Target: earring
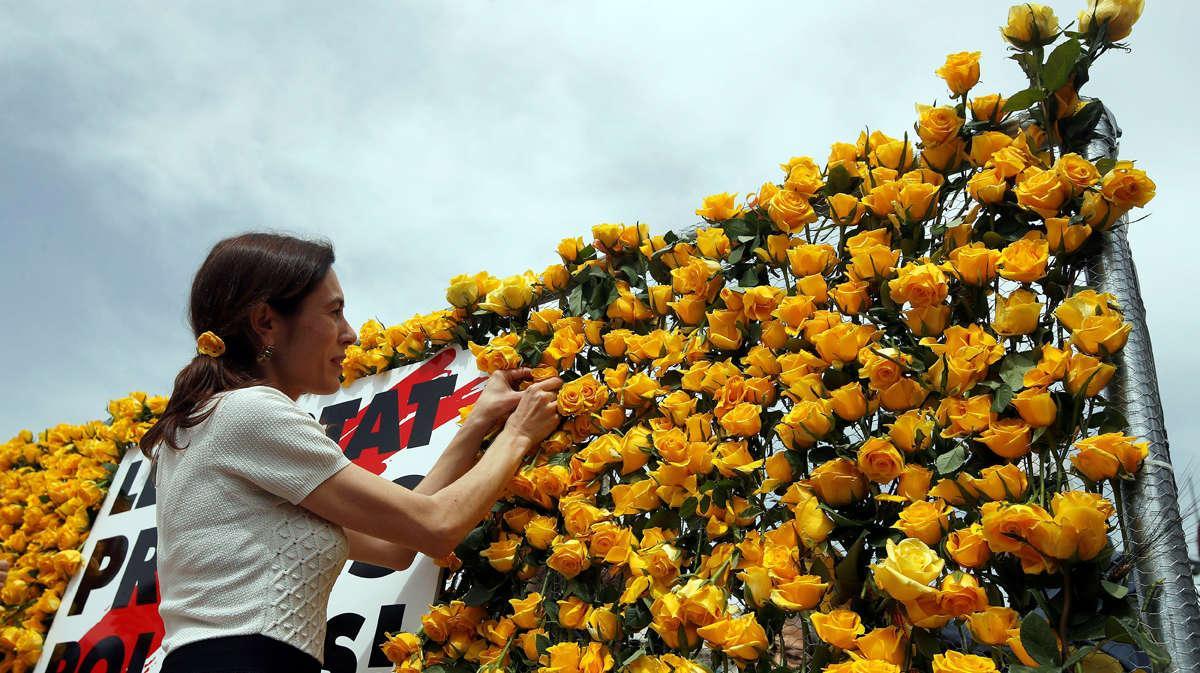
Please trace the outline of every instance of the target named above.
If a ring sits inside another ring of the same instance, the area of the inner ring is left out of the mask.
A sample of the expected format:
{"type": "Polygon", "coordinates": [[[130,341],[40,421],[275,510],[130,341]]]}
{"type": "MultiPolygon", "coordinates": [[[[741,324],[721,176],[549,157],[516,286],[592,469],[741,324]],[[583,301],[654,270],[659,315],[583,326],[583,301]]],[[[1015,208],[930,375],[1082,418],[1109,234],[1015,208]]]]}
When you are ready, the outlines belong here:
{"type": "Polygon", "coordinates": [[[273,345],[267,345],[257,356],[257,362],[263,362],[269,359],[273,356],[274,352],[273,345]]]}

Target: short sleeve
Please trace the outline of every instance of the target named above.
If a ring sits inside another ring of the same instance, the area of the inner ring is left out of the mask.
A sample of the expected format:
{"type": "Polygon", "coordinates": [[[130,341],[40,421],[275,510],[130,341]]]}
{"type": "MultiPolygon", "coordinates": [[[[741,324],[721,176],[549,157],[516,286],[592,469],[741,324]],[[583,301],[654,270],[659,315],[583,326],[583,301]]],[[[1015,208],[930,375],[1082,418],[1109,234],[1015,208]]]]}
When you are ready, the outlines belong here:
{"type": "Polygon", "coordinates": [[[350,463],[336,442],[328,437],[319,423],[282,392],[265,385],[228,392],[219,402],[214,417],[233,445],[226,449],[230,452],[220,460],[229,470],[243,476],[265,490],[294,504],[298,504],[322,483],[350,463]]]}

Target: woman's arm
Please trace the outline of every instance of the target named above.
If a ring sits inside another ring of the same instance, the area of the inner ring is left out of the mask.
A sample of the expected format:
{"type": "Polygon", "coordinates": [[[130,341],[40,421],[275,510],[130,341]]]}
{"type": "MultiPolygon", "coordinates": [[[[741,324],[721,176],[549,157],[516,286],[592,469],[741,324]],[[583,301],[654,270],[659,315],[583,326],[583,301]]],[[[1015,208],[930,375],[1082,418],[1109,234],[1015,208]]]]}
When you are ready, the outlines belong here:
{"type": "MultiPolygon", "coordinates": [[[[432,495],[462,476],[475,464],[482,440],[495,424],[491,421],[471,414],[453,438],[430,471],[412,491],[416,493],[432,495]]],[[[407,569],[415,558],[417,550],[398,543],[379,538],[348,528],[343,528],[349,544],[349,559],[399,570],[407,569]]]]}
{"type": "Polygon", "coordinates": [[[321,484],[299,504],[325,519],[346,528],[410,548],[435,558],[446,556],[485,515],[502,493],[526,453],[558,425],[555,391],[563,382],[556,378],[536,383],[520,396],[519,404],[487,451],[465,474],[432,494],[420,493],[383,479],[351,463],[321,484]]]}
{"type": "MultiPolygon", "coordinates": [[[[504,370],[493,373],[463,425],[447,446],[428,473],[414,489],[415,493],[434,494],[465,474],[476,462],[482,441],[497,425],[505,420],[519,401],[521,393],[513,389],[515,385],[530,376],[529,369],[504,370]]],[[[375,537],[347,528],[345,532],[349,543],[350,559],[401,570],[410,566],[415,557],[416,550],[397,543],[375,537]]]]}

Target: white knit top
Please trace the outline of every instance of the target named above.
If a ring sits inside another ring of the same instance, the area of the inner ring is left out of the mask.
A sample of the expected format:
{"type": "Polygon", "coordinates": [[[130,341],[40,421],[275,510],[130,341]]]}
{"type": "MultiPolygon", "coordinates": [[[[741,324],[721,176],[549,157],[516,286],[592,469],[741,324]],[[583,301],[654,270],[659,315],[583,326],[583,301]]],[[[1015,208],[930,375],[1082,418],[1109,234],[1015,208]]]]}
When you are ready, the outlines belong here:
{"type": "Polygon", "coordinates": [[[157,565],[161,596],[159,611],[166,631],[161,647],[164,654],[186,643],[219,636],[261,634],[289,643],[323,661],[328,595],[347,558],[347,542],[343,529],[296,505],[315,488],[350,462],[317,422],[284,393],[266,385],[219,393],[209,403],[218,405],[212,415],[201,424],[179,433],[177,444],[187,448],[177,452],[164,444],[157,447],[157,565]]]}

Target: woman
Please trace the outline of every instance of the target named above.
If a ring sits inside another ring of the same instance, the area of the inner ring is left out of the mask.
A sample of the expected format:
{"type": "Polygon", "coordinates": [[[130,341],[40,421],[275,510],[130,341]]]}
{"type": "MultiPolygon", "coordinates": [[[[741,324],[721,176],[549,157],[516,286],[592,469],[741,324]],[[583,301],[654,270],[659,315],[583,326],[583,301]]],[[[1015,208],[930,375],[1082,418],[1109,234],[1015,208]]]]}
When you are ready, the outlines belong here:
{"type": "Polygon", "coordinates": [[[342,313],[344,302],[330,244],[271,234],[248,234],[218,242],[197,273],[191,290],[190,323],[198,338],[198,353],[178,375],[164,415],[141,439],[141,449],[156,462],[158,556],[165,673],[200,671],[319,671],[322,663],[328,595],[347,558],[398,569],[407,568],[416,552],[443,557],[488,513],[526,454],[557,426],[556,391],[562,380],[554,378],[515,390],[529,370],[493,374],[463,426],[419,486],[411,491],[352,464],[316,421],[294,402],[302,393],[329,394],[338,390],[343,351],[357,339],[342,313]],[[503,428],[476,463],[481,439],[503,422],[503,428]]]}

